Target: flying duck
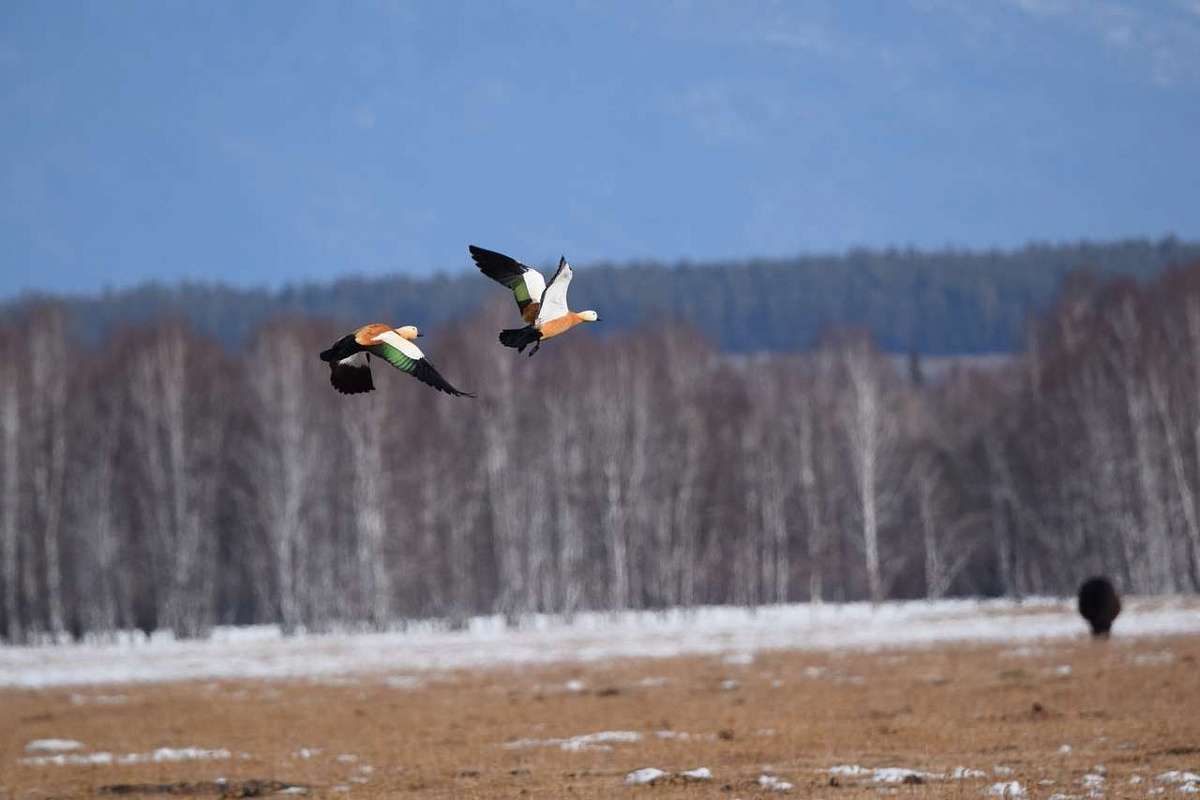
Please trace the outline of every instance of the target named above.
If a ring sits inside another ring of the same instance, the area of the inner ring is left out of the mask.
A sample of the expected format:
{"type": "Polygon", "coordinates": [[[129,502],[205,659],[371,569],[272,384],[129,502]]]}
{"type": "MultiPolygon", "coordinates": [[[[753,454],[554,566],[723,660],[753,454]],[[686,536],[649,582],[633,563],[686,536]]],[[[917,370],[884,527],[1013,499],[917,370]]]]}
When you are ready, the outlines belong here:
{"type": "Polygon", "coordinates": [[[330,382],[336,390],[344,394],[354,394],[372,391],[374,387],[370,366],[370,353],[383,359],[394,367],[415,377],[429,386],[455,396],[475,397],[452,387],[428,361],[413,340],[421,335],[416,327],[411,325],[393,329],[385,324],[373,323],[364,326],[336,341],[331,347],[320,354],[321,359],[329,363],[331,370],[330,382]]]}
{"type": "Polygon", "coordinates": [[[506,329],[499,334],[500,342],[521,352],[530,344],[535,345],[529,356],[537,352],[543,341],[563,333],[581,322],[596,322],[599,318],[595,310],[576,312],[570,311],[567,304],[567,290],[572,277],[572,268],[563,256],[557,270],[548,285],[540,272],[503,254],[470,245],[469,251],[476,264],[484,274],[510,289],[513,293],[523,320],[528,324],[524,328],[506,329]]]}

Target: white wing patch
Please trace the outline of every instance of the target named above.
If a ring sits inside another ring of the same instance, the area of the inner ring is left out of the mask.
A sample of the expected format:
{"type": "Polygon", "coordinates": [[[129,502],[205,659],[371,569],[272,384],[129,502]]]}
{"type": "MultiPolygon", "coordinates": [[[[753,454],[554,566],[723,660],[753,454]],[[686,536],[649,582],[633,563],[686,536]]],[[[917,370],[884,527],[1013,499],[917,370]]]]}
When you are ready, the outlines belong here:
{"type": "Polygon", "coordinates": [[[339,365],[353,367],[363,367],[368,366],[367,353],[362,351],[361,351],[337,362],[339,365]]]}
{"type": "Polygon", "coordinates": [[[545,290],[546,286],[544,277],[540,272],[529,267],[523,274],[523,278],[531,301],[539,303],[545,290]]]}
{"type": "Polygon", "coordinates": [[[543,295],[541,308],[535,323],[539,325],[566,315],[569,311],[567,301],[567,292],[573,273],[569,263],[564,263],[563,267],[552,280],[543,295]]]}
{"type": "Polygon", "coordinates": [[[423,352],[411,341],[401,336],[393,330],[388,330],[374,337],[372,341],[378,341],[386,343],[394,347],[402,353],[410,358],[417,360],[424,358],[423,352]]]}

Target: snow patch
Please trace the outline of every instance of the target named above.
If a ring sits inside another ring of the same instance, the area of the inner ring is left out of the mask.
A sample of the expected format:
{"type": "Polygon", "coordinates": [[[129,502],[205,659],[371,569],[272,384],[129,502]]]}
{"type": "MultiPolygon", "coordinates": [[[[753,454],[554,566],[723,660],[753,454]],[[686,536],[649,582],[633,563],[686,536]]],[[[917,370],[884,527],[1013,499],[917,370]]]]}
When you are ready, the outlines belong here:
{"type": "Polygon", "coordinates": [[[83,754],[59,754],[51,756],[43,756],[21,758],[20,763],[27,766],[71,766],[94,765],[108,765],[114,763],[114,757],[109,751],[83,754]]]}
{"type": "Polygon", "coordinates": [[[1027,794],[1023,786],[1017,781],[1010,781],[1006,782],[1000,782],[992,784],[985,792],[986,796],[1006,798],[1026,798],[1027,794]]]}
{"type": "Polygon", "coordinates": [[[871,771],[859,765],[840,765],[829,768],[828,772],[832,775],[838,775],[854,777],[863,775],[871,771]]]}
{"type": "Polygon", "coordinates": [[[792,783],[784,781],[775,776],[764,774],[758,778],[758,784],[765,789],[769,791],[780,792],[789,792],[794,788],[792,783]]]}
{"type": "MultiPolygon", "coordinates": [[[[774,650],[840,651],[937,645],[954,641],[1013,643],[1009,654],[1046,654],[1044,646],[1031,646],[1038,641],[1079,637],[1081,624],[1073,603],[1057,599],[1034,598],[1021,601],[975,599],[907,602],[763,606],[758,608],[708,607],[662,611],[576,614],[570,624],[556,615],[530,615],[514,630],[501,615],[475,617],[461,630],[449,631],[432,621],[412,621],[402,630],[379,632],[302,633],[285,638],[277,626],[217,627],[206,640],[184,640],[158,632],[147,642],[143,637],[118,635],[111,641],[91,640],[69,648],[52,645],[0,648],[0,687],[30,688],[192,680],[298,678],[353,680],[355,675],[486,667],[500,665],[592,662],[625,657],[666,658],[689,654],[739,658],[774,650]]],[[[1129,598],[1121,617],[1121,639],[1200,632],[1197,600],[1182,598],[1129,598]]],[[[1176,659],[1168,650],[1133,655],[1136,664],[1163,664],[1176,659]]],[[[816,665],[801,671],[805,677],[835,677],[816,665]]],[[[80,694],[81,702],[105,702],[80,694]]],[[[860,683],[861,675],[837,679],[860,683]]]]}
{"type": "Polygon", "coordinates": [[[84,744],[75,740],[54,738],[32,740],[26,744],[25,749],[28,752],[65,752],[82,749],[84,744]]]}
{"type": "Polygon", "coordinates": [[[955,780],[987,778],[987,773],[981,770],[959,766],[954,768],[948,777],[955,780]]]}
{"type": "Polygon", "coordinates": [[[1088,790],[1088,797],[1095,799],[1104,797],[1105,775],[1099,772],[1085,774],[1080,781],[1084,788],[1088,790]]]}
{"type": "Polygon", "coordinates": [[[109,752],[97,752],[82,754],[62,754],[24,758],[21,763],[30,766],[110,765],[115,763],[119,765],[128,765],[148,763],[178,762],[192,760],[225,760],[231,757],[230,752],[224,748],[211,750],[195,747],[175,748],[163,747],[147,753],[133,753],[117,756],[109,752]]]}
{"type": "Polygon", "coordinates": [[[703,740],[710,741],[718,739],[715,734],[694,734],[682,731],[660,730],[653,733],[657,739],[670,740],[678,740],[682,741],[695,740],[703,740]]]}
{"type": "Polygon", "coordinates": [[[532,747],[551,747],[556,746],[567,751],[577,751],[594,750],[605,751],[613,749],[607,743],[631,743],[639,741],[643,738],[641,733],[630,731],[602,731],[595,733],[579,735],[567,738],[531,739],[521,739],[504,743],[503,747],[507,749],[518,749],[532,747]]]}
{"type": "Polygon", "coordinates": [[[1156,780],[1166,783],[1195,783],[1200,782],[1200,774],[1185,771],[1171,770],[1158,775],[1156,780]]]}
{"type": "Polygon", "coordinates": [[[905,768],[893,767],[887,767],[883,768],[877,768],[873,771],[872,780],[877,783],[902,783],[906,781],[923,780],[928,778],[941,777],[930,773],[920,772],[905,768]]]}
{"type": "Polygon", "coordinates": [[[229,750],[222,748],[210,750],[202,748],[193,747],[177,748],[161,747],[149,753],[135,753],[123,755],[117,758],[117,763],[123,765],[146,763],[178,762],[192,760],[224,760],[232,757],[229,750]]]}
{"type": "Polygon", "coordinates": [[[665,779],[669,777],[669,773],[657,768],[647,767],[628,773],[625,778],[624,782],[628,785],[648,785],[665,779]]]}
{"type": "Polygon", "coordinates": [[[745,652],[733,653],[727,655],[722,659],[724,664],[731,665],[737,665],[746,666],[754,663],[755,657],[753,653],[745,652]]]}
{"type": "Polygon", "coordinates": [[[625,778],[624,782],[629,785],[648,785],[676,778],[685,782],[704,782],[712,780],[712,774],[710,769],[706,767],[699,767],[681,772],[676,775],[654,767],[647,767],[628,773],[625,778]]]}
{"type": "Polygon", "coordinates": [[[604,731],[596,733],[581,735],[570,738],[560,743],[561,749],[569,751],[579,751],[596,749],[601,750],[610,750],[606,743],[630,743],[639,741],[643,738],[640,733],[629,731],[604,731]]]}

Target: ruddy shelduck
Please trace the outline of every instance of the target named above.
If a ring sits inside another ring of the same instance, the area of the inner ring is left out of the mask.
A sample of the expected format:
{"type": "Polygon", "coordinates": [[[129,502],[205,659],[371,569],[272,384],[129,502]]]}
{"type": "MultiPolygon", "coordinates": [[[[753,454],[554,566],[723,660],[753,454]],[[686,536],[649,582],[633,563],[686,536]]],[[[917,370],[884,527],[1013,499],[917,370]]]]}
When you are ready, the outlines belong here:
{"type": "Polygon", "coordinates": [[[458,390],[448,383],[426,358],[413,340],[422,335],[415,326],[392,327],[381,323],[373,323],[364,326],[336,341],[331,347],[320,354],[321,359],[329,363],[331,370],[330,382],[335,389],[344,394],[356,394],[372,391],[374,387],[370,365],[370,355],[374,355],[386,361],[394,367],[443,392],[456,396],[475,396],[458,390]]]}
{"type": "Polygon", "coordinates": [[[535,345],[529,355],[535,354],[545,340],[558,336],[580,323],[598,321],[597,311],[591,310],[576,312],[570,311],[567,304],[567,290],[572,277],[572,269],[565,257],[561,257],[558,268],[548,285],[539,271],[502,254],[471,245],[468,250],[482,273],[509,288],[513,293],[523,320],[528,324],[524,328],[506,329],[499,334],[500,342],[521,352],[530,344],[535,345]]]}

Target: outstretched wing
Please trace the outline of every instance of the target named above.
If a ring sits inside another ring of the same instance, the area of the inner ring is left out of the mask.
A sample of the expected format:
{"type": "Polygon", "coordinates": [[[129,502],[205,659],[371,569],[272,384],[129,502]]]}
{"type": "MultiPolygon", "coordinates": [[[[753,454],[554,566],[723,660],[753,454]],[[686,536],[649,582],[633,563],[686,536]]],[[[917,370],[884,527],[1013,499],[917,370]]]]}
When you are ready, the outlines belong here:
{"type": "Polygon", "coordinates": [[[447,382],[433,366],[425,358],[421,350],[412,342],[402,337],[394,331],[389,330],[375,337],[373,344],[367,348],[369,352],[385,360],[394,367],[413,376],[431,387],[455,396],[475,396],[458,390],[447,382]]]}
{"type": "Polygon", "coordinates": [[[507,287],[512,291],[523,319],[528,323],[537,318],[541,298],[546,286],[544,278],[540,272],[517,261],[509,256],[469,244],[470,254],[481,271],[487,276],[507,287]]]}
{"type": "Polygon", "coordinates": [[[542,295],[541,300],[541,307],[536,320],[537,325],[562,317],[568,313],[567,296],[568,287],[572,277],[572,269],[564,256],[560,261],[558,268],[542,295]]]}
{"type": "Polygon", "coordinates": [[[330,381],[333,387],[339,392],[345,394],[354,394],[372,391],[374,388],[368,355],[364,352],[360,351],[343,359],[330,361],[331,372],[330,381]]]}

